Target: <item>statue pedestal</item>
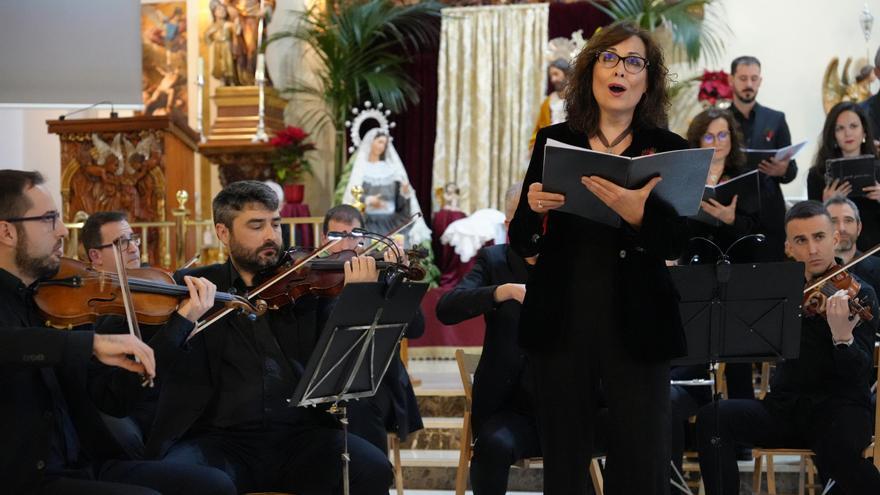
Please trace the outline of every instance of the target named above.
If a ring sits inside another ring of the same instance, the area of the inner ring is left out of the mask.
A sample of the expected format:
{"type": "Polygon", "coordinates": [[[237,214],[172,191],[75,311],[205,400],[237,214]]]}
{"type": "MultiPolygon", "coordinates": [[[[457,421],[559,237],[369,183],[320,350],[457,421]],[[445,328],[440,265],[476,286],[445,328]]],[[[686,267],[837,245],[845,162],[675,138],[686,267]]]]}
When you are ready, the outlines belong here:
{"type": "MultiPolygon", "coordinates": [[[[266,180],[274,177],[270,161],[273,148],[266,142],[253,142],[252,139],[256,133],[259,119],[259,88],[255,86],[239,86],[237,87],[218,87],[213,97],[217,108],[217,115],[204,142],[199,147],[199,152],[218,167],[220,181],[222,185],[241,180],[266,180]]],[[[282,99],[275,88],[265,87],[265,114],[264,123],[266,131],[270,136],[276,131],[284,128],[284,109],[288,103],[282,99]]]]}

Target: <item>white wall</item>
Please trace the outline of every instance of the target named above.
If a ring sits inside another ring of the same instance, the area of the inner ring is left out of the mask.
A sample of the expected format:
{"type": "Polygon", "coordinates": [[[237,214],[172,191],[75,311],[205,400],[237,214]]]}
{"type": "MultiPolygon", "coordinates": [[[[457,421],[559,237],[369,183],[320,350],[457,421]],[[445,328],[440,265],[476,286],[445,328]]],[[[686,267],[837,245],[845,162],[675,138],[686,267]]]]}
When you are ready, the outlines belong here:
{"type": "MultiPolygon", "coordinates": [[[[763,84],[757,99],[763,105],[785,112],[793,142],[809,139],[808,146],[798,155],[799,175],[792,183],[782,186],[787,197],[806,197],[806,172],[812,161],[825,116],[822,106],[821,84],[825,69],[830,60],[837,55],[841,60],[841,66],[846,57],[866,57],[867,46],[859,24],[859,16],[866,2],[862,0],[722,0],[722,8],[732,35],[726,44],[726,55],[720,65],[706,68],[729,70],[730,61],[737,56],[746,54],[758,57],[762,63],[763,84]]],[[[870,61],[880,41],[880,0],[871,0],[866,3],[876,19],[870,44],[870,61]]]]}

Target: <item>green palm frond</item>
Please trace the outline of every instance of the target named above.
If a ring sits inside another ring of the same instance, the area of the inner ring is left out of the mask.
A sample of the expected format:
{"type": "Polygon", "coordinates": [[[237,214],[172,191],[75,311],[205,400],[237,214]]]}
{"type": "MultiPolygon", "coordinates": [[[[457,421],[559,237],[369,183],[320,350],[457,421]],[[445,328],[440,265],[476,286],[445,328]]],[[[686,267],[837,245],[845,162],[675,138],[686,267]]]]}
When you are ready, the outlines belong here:
{"type": "MultiPolygon", "coordinates": [[[[298,26],[290,31],[277,33],[268,39],[267,44],[281,39],[292,38],[302,41],[312,50],[321,64],[316,73],[318,84],[314,85],[297,82],[285,91],[305,95],[310,98],[319,97],[326,103],[326,111],[318,120],[322,126],[329,122],[335,129],[339,139],[344,133],[344,123],[351,108],[366,98],[381,102],[392,111],[398,113],[419,101],[416,85],[405,71],[407,54],[439,41],[439,28],[440,4],[432,0],[409,5],[400,5],[391,0],[327,0],[322,9],[315,7],[300,13],[298,26]]],[[[344,161],[344,144],[338,144],[336,152],[337,176],[344,161]]]]}
{"type": "Polygon", "coordinates": [[[683,50],[689,63],[694,65],[703,54],[709,62],[718,62],[723,52],[723,36],[729,33],[729,28],[718,18],[706,18],[706,7],[714,0],[587,0],[593,5],[611,18],[615,22],[633,22],[649,32],[664,26],[671,32],[673,41],[676,47],[683,50]]]}

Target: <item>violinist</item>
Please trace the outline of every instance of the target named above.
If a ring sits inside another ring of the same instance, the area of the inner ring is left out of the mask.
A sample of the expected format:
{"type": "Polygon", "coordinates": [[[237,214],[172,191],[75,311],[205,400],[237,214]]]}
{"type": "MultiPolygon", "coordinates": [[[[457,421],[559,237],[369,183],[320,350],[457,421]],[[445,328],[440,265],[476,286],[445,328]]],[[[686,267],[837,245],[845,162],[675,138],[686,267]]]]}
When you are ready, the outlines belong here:
{"type": "MultiPolygon", "coordinates": [[[[769,448],[778,447],[812,449],[816,454],[816,464],[823,480],[834,479],[842,492],[851,495],[866,495],[880,493],[880,474],[870,461],[862,458],[863,449],[870,443],[873,418],[870,402],[870,389],[874,340],[878,319],[863,321],[857,316],[851,317],[847,292],[840,289],[827,299],[824,313],[803,317],[799,358],[778,363],[768,395],[762,400],[725,400],[718,404],[718,435],[722,442],[719,450],[712,445],[716,422],[713,405],[704,406],[698,414],[697,424],[700,467],[708,495],[739,494],[739,480],[735,452],[736,443],[769,448]],[[716,464],[721,461],[721,480],[717,476],[716,464]]],[[[835,267],[835,251],[839,238],[827,209],[818,201],[804,201],[793,206],[785,215],[786,249],[795,260],[804,263],[806,283],[815,280],[835,267]]],[[[872,315],[878,315],[875,291],[863,282],[857,298],[863,302],[869,301],[872,315]]]]}
{"type": "MultiPolygon", "coordinates": [[[[294,302],[270,311],[254,320],[230,313],[191,339],[188,358],[178,360],[173,371],[163,382],[158,411],[146,447],[147,454],[183,464],[216,466],[233,478],[239,492],[335,493],[341,489],[343,434],[336,420],[322,408],[289,407],[289,403],[318,335],[321,299],[307,294],[294,302]]],[[[263,274],[277,266],[282,250],[278,196],[266,185],[255,180],[230,183],[212,201],[216,234],[229,253],[228,262],[196,268],[188,274],[204,277],[217,285],[218,291],[234,291],[242,296],[262,282],[263,274]]],[[[387,494],[392,478],[391,465],[379,449],[351,433],[346,440],[351,453],[350,476],[352,494],[387,494]]],[[[376,281],[375,261],[357,257],[348,264],[346,283],[376,281]]]]}
{"type": "MultiPolygon", "coordinates": [[[[401,441],[405,441],[408,435],[423,428],[423,424],[414,392],[408,373],[398,353],[397,357],[388,368],[375,396],[348,403],[349,431],[365,439],[384,452],[387,452],[387,435],[389,431],[395,432],[401,441]]],[[[332,207],[325,215],[323,226],[324,243],[328,240],[326,236],[329,231],[348,234],[354,229],[363,227],[363,219],[359,210],[350,205],[343,204],[332,207]]],[[[406,337],[412,339],[421,337],[425,331],[424,318],[421,311],[417,311],[415,318],[406,329],[406,337]]],[[[331,253],[346,250],[363,251],[361,237],[350,237],[343,239],[331,248],[331,253]]],[[[393,261],[391,250],[386,250],[383,258],[387,261],[393,261]]]]}
{"type": "MultiPolygon", "coordinates": [[[[187,335],[193,330],[195,322],[213,306],[216,286],[205,278],[185,277],[190,295],[171,316],[168,322],[163,325],[139,325],[143,340],[151,345],[156,351],[157,366],[161,371],[172,366],[187,335]]],[[[140,236],[134,233],[124,212],[114,211],[94,212],[84,223],[80,236],[86,256],[94,269],[115,274],[117,270],[112,245],[118,240],[126,269],[141,268],[140,251],[140,236]]],[[[143,441],[154,418],[161,380],[157,380],[154,387],[146,392],[139,402],[133,406],[127,418],[104,417],[106,423],[117,439],[133,457],[143,457],[143,441]]],[[[124,318],[116,315],[107,315],[99,318],[95,324],[95,332],[102,334],[124,334],[129,332],[124,318]]]]}
{"type": "Polygon", "coordinates": [[[0,453],[0,485],[8,493],[60,493],[141,494],[236,493],[230,479],[220,470],[152,461],[128,461],[120,447],[104,428],[98,409],[116,415],[127,414],[127,398],[142,391],[140,375],[155,376],[154,354],[149,346],[129,335],[99,335],[89,331],[70,332],[43,327],[32,300],[35,283],[54,275],[60,267],[63,240],[67,231],[40,173],[0,169],[0,379],[5,393],[0,401],[0,421],[9,426],[0,453]],[[131,361],[127,355],[135,355],[140,362],[131,361]]]}

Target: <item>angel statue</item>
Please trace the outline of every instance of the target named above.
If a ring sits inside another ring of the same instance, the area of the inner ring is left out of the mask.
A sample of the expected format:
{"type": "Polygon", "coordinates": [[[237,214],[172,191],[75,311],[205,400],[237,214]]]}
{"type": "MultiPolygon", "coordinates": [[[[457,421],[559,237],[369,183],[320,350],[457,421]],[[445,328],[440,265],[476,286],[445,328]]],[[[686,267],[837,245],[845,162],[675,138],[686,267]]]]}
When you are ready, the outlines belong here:
{"type": "Polygon", "coordinates": [[[829,63],[824,74],[822,87],[823,107],[827,114],[833,106],[842,101],[860,102],[871,96],[870,86],[874,79],[874,69],[864,58],[856,60],[854,65],[851,57],[847,58],[841,71],[838,70],[839,62],[838,57],[834,57],[829,63]]]}
{"type": "MultiPolygon", "coordinates": [[[[379,104],[376,109],[370,109],[367,101],[367,110],[356,112],[357,117],[352,125],[352,142],[357,148],[347,167],[350,171],[348,178],[342,177],[340,183],[344,185],[342,191],[342,203],[353,204],[358,199],[353,196],[353,188],[361,187],[360,201],[364,204],[364,217],[366,230],[383,234],[394,230],[409,221],[412,215],[422,211],[401,160],[395,149],[389,133],[390,125],[379,104]],[[360,131],[363,123],[369,120],[379,122],[379,127],[370,128],[361,138],[360,131]]],[[[431,232],[421,217],[405,232],[405,247],[411,247],[431,240],[431,232]]]]}

